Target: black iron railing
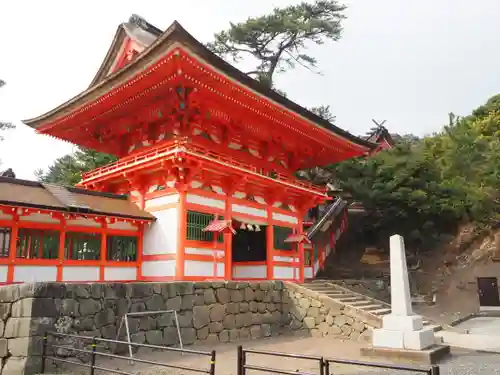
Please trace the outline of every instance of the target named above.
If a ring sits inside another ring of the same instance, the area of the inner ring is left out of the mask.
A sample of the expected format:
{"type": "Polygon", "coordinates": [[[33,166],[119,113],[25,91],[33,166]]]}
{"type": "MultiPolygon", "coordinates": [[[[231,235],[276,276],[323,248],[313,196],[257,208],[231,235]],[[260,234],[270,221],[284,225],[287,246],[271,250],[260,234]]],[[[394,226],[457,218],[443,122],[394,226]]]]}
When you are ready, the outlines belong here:
{"type": "Polygon", "coordinates": [[[239,345],[237,355],[237,375],[247,375],[247,370],[259,371],[259,372],[280,374],[287,375],[330,375],[330,364],[338,364],[367,367],[375,369],[383,369],[425,374],[428,375],[440,375],[440,369],[438,365],[425,367],[419,366],[410,366],[382,363],[326,358],[319,356],[313,356],[267,351],[261,351],[248,349],[244,349],[239,345]],[[316,364],[317,368],[317,372],[313,373],[300,371],[291,371],[251,364],[247,360],[247,354],[252,354],[307,360],[316,364]]]}
{"type": "Polygon", "coordinates": [[[147,364],[160,367],[212,375],[215,375],[216,351],[203,351],[182,349],[155,345],[130,343],[123,341],[61,333],[49,332],[43,338],[41,369],[40,374],[45,373],[47,360],[49,359],[56,363],[64,363],[80,367],[85,367],[89,369],[89,375],[94,375],[96,370],[123,375],[135,375],[132,373],[115,369],[106,368],[101,366],[96,363],[97,357],[127,360],[139,363],[147,364]],[[125,345],[129,345],[139,348],[146,348],[160,350],[182,354],[192,354],[209,357],[209,364],[208,368],[199,368],[187,365],[172,364],[136,358],[109,353],[97,350],[99,343],[125,345]],[[81,353],[89,355],[88,363],[78,362],[52,355],[47,354],[47,348],[68,350],[77,353],[81,353]],[[68,338],[90,343],[88,349],[78,348],[72,346],[55,344],[49,341],[49,337],[58,338],[68,338]]]}

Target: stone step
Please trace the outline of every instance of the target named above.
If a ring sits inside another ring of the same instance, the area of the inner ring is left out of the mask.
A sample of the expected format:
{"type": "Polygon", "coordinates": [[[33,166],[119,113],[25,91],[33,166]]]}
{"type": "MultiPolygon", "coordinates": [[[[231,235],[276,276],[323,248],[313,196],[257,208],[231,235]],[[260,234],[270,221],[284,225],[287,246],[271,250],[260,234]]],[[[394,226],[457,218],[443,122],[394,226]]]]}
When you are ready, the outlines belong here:
{"type": "Polygon", "coordinates": [[[371,304],[369,305],[359,306],[360,309],[364,311],[370,312],[374,310],[384,309],[383,308],[385,307],[379,304],[371,304]]]}
{"type": "Polygon", "coordinates": [[[388,308],[381,308],[383,309],[374,310],[370,311],[370,313],[375,315],[380,316],[390,314],[391,310],[388,308]]]}
{"type": "Polygon", "coordinates": [[[347,296],[345,297],[337,298],[338,301],[350,304],[350,302],[354,302],[365,301],[365,299],[361,297],[355,296],[347,296]]]}
{"type": "MultiPolygon", "coordinates": [[[[352,306],[356,307],[361,308],[363,309],[365,306],[369,306],[373,304],[373,302],[369,300],[363,300],[359,301],[351,302],[349,304],[352,306]]],[[[383,306],[378,305],[381,307],[383,306]]]]}

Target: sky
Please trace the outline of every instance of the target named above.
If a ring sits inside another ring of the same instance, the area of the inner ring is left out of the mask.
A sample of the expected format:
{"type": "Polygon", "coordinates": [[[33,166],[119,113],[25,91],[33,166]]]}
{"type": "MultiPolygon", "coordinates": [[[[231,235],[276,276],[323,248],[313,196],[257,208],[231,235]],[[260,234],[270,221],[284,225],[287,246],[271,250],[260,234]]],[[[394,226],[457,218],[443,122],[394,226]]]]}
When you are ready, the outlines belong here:
{"type": "MultiPolygon", "coordinates": [[[[357,135],[363,134],[373,126],[372,119],[387,121],[386,125],[391,132],[425,135],[437,131],[446,123],[448,112],[465,115],[500,91],[500,0],[339,0],[348,6],[343,35],[340,41],[312,47],[307,51],[318,59],[321,76],[300,67],[277,77],[277,87],[287,93],[289,98],[304,106],[330,105],[337,118],[337,125],[357,135]]],[[[73,145],[37,134],[19,121],[42,114],[83,91],[95,75],[109,47],[119,24],[128,20],[131,14],[136,13],[163,30],[176,19],[201,42],[209,41],[214,33],[228,27],[230,22],[242,21],[249,17],[267,13],[276,7],[300,2],[295,0],[188,0],[178,1],[156,0],[91,0],[81,1],[45,0],[0,1],[0,78],[8,83],[0,90],[0,118],[14,122],[18,129],[4,133],[5,141],[0,143],[0,169],[13,168],[19,178],[34,179],[34,170],[48,167],[55,159],[73,151],[73,145]]]]}

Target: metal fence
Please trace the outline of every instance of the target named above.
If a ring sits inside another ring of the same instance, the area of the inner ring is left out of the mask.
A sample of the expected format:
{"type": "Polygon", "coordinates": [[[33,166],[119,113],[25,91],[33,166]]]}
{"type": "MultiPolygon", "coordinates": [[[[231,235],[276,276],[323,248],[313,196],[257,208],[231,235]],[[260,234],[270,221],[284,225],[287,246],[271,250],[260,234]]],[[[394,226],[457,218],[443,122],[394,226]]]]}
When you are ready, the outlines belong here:
{"type": "Polygon", "coordinates": [[[43,338],[41,370],[41,374],[45,373],[47,359],[51,360],[56,363],[63,363],[81,367],[89,368],[89,375],[94,375],[96,370],[106,371],[112,373],[123,375],[135,375],[132,373],[120,370],[107,368],[97,365],[96,361],[98,357],[126,360],[146,364],[157,366],[163,368],[173,369],[212,375],[215,375],[216,351],[203,351],[182,349],[162,346],[143,344],[130,343],[125,341],[114,340],[101,338],[59,333],[53,332],[48,332],[43,338]],[[99,343],[107,344],[130,345],[137,348],[146,348],[171,352],[176,352],[180,354],[193,354],[208,357],[208,368],[197,368],[190,365],[169,364],[164,362],[153,361],[125,356],[99,351],[98,350],[99,343]],[[49,354],[47,350],[50,348],[67,350],[76,353],[87,354],[89,359],[87,363],[74,361],[49,354]],[[67,338],[89,342],[88,349],[65,345],[59,345],[49,341],[49,338],[67,338]]]}
{"type": "Polygon", "coordinates": [[[330,371],[330,364],[338,364],[367,367],[375,369],[382,369],[398,371],[404,371],[429,375],[440,375],[440,369],[438,365],[425,367],[419,366],[410,366],[370,362],[327,358],[322,357],[267,351],[261,351],[249,349],[245,349],[241,346],[238,346],[237,359],[237,375],[246,375],[248,370],[250,370],[267,373],[290,375],[329,375],[334,373],[330,371]],[[248,363],[247,354],[255,354],[285,358],[298,359],[313,362],[318,370],[314,373],[299,371],[298,370],[292,371],[276,368],[267,367],[248,363]]]}

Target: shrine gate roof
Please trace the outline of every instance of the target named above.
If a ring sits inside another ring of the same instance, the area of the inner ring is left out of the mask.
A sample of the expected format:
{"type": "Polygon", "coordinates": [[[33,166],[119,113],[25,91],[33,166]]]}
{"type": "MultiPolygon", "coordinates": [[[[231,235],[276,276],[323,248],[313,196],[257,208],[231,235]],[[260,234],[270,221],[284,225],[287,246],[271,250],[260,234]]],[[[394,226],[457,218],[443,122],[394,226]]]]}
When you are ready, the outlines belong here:
{"type": "Polygon", "coordinates": [[[72,213],[100,215],[111,216],[123,218],[143,220],[154,220],[154,216],[147,212],[142,210],[129,200],[127,196],[107,193],[96,192],[78,188],[55,185],[4,177],[0,177],[0,205],[8,205],[56,211],[64,211],[72,213]]]}
{"type": "MultiPolygon", "coordinates": [[[[35,118],[24,120],[24,123],[42,133],[47,134],[76,143],[76,135],[66,136],[57,127],[65,126],[78,127],[83,120],[95,122],[96,115],[108,109],[103,103],[117,92],[132,85],[146,89],[145,82],[140,82],[145,76],[154,74],[158,64],[176,47],[186,50],[189,55],[222,73],[232,81],[257,94],[268,103],[267,106],[273,110],[275,115],[299,115],[297,121],[313,128],[323,128],[331,136],[335,135],[337,142],[343,143],[351,150],[348,157],[363,155],[377,148],[377,145],[369,140],[356,136],[334,125],[248,76],[213,53],[184,29],[178,22],[174,22],[164,33],[138,16],[132,16],[129,22],[120,25],[110,48],[100,68],[88,89],[56,108],[35,118]],[[135,55],[127,62],[123,62],[124,48],[132,48],[128,51],[135,55]],[[85,111],[91,112],[93,106],[95,111],[83,117],[85,111]],[[74,122],[67,121],[76,115],[79,119],[73,118],[74,122]]],[[[154,84],[153,78],[149,77],[149,86],[154,84]]],[[[126,100],[124,95],[123,99],[116,97],[115,101],[126,100]]],[[[82,132],[90,132],[90,130],[78,129],[82,132]]],[[[89,148],[89,143],[83,145],[89,148]]]]}

